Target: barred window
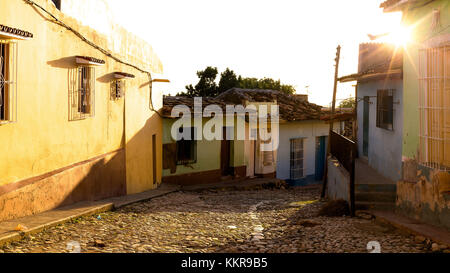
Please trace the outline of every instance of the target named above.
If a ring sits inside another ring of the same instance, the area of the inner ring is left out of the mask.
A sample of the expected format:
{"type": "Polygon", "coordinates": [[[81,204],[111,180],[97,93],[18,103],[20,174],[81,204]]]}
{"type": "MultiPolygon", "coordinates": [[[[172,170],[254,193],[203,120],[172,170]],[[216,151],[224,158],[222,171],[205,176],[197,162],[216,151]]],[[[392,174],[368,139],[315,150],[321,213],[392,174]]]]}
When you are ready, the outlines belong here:
{"type": "Polygon", "coordinates": [[[387,130],[393,130],[393,96],[394,90],[392,89],[388,89],[390,90],[378,90],[377,93],[377,111],[376,126],[387,130]]]}
{"type": "Polygon", "coordinates": [[[17,96],[16,92],[17,88],[17,43],[10,41],[6,41],[0,40],[0,124],[4,123],[15,122],[17,119],[17,96]]]}
{"type": "Polygon", "coordinates": [[[188,139],[184,139],[184,138],[178,141],[177,142],[177,165],[182,165],[194,163],[196,162],[197,152],[196,153],[197,146],[197,142],[195,139],[195,127],[182,127],[180,128],[179,129],[179,134],[182,134],[184,129],[185,130],[190,131],[190,138],[188,139]]]}
{"type": "Polygon", "coordinates": [[[70,120],[78,120],[83,119],[94,116],[95,112],[95,68],[88,66],[80,66],[75,69],[71,70],[71,84],[69,92],[70,100],[70,120]]]}
{"type": "Polygon", "coordinates": [[[303,138],[297,138],[295,139],[291,139],[290,142],[290,179],[295,180],[304,177],[303,160],[304,159],[303,138]]]}
{"type": "Polygon", "coordinates": [[[419,71],[420,75],[419,80],[419,106],[420,124],[419,161],[421,164],[432,168],[450,171],[450,44],[438,47],[419,50],[419,71]]]}
{"type": "Polygon", "coordinates": [[[111,99],[114,100],[119,99],[123,97],[125,93],[125,80],[113,80],[111,84],[111,99]]]}

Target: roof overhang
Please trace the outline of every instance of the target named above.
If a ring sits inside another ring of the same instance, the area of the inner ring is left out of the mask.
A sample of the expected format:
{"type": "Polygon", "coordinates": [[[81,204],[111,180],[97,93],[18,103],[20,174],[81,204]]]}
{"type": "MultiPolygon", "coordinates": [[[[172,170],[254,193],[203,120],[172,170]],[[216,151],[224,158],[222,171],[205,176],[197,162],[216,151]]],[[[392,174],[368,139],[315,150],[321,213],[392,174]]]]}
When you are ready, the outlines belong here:
{"type": "Polygon", "coordinates": [[[398,78],[402,78],[403,74],[403,73],[402,69],[393,69],[395,70],[391,70],[384,72],[362,73],[358,73],[345,76],[338,78],[338,81],[341,82],[362,81],[363,82],[371,80],[376,80],[389,78],[391,79],[398,78]]]}
{"type": "Polygon", "coordinates": [[[114,79],[130,79],[135,78],[135,75],[123,72],[115,72],[113,73],[114,75],[114,79]]]}
{"type": "Polygon", "coordinates": [[[15,28],[10,27],[2,25],[0,25],[0,39],[9,39],[24,40],[28,40],[32,38],[33,38],[33,34],[27,31],[22,30],[15,28]]]}
{"type": "Polygon", "coordinates": [[[388,0],[380,4],[380,8],[383,8],[383,12],[396,12],[404,10],[408,5],[421,1],[422,0],[388,0]]]}
{"type": "Polygon", "coordinates": [[[75,60],[77,64],[86,65],[95,65],[100,66],[105,64],[105,62],[104,60],[98,59],[94,57],[86,56],[75,56],[75,60]]]}

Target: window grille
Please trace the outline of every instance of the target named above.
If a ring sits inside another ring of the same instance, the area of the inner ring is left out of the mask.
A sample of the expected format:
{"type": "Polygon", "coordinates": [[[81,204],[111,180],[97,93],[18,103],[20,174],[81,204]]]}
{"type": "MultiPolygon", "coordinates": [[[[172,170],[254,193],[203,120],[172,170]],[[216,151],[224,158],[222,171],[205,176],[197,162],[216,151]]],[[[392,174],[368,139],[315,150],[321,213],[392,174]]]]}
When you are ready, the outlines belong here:
{"type": "Polygon", "coordinates": [[[187,127],[185,128],[183,127],[178,129],[180,134],[184,131],[182,130],[186,130],[190,131],[191,135],[190,139],[182,139],[178,141],[177,142],[177,165],[182,165],[195,163],[197,158],[197,154],[196,150],[197,146],[197,142],[195,139],[195,127],[187,127]]]}
{"type": "Polygon", "coordinates": [[[377,111],[376,126],[387,130],[393,130],[393,94],[395,90],[391,89],[387,90],[377,90],[377,111]]]}
{"type": "Polygon", "coordinates": [[[3,124],[17,121],[17,60],[18,56],[17,43],[10,41],[0,40],[0,124],[3,124]]]}
{"type": "Polygon", "coordinates": [[[78,120],[83,119],[94,116],[95,112],[95,67],[81,66],[74,69],[71,69],[69,73],[70,80],[69,97],[69,120],[78,120]]]}
{"type": "Polygon", "coordinates": [[[303,162],[304,155],[303,150],[303,138],[297,138],[295,139],[291,139],[290,142],[290,179],[295,180],[300,179],[304,177],[303,162]]]}
{"type": "Polygon", "coordinates": [[[111,98],[112,100],[116,100],[121,98],[124,96],[125,92],[125,80],[115,80],[111,82],[111,98]]]}
{"type": "Polygon", "coordinates": [[[450,45],[433,48],[420,49],[419,53],[419,113],[420,117],[419,146],[419,163],[430,168],[445,170],[450,171],[450,45]]]}

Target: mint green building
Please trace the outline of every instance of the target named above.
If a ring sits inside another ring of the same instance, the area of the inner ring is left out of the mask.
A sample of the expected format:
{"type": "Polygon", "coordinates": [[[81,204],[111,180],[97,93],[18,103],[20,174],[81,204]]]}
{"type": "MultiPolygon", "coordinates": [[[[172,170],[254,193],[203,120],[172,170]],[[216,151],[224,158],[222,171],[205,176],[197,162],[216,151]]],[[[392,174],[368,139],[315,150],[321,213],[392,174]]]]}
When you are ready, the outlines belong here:
{"type": "Polygon", "coordinates": [[[403,113],[404,119],[402,137],[402,171],[401,178],[397,185],[397,211],[423,221],[450,228],[450,0],[388,0],[381,4],[385,12],[402,12],[402,22],[411,33],[411,39],[404,47],[403,70],[403,113]]]}

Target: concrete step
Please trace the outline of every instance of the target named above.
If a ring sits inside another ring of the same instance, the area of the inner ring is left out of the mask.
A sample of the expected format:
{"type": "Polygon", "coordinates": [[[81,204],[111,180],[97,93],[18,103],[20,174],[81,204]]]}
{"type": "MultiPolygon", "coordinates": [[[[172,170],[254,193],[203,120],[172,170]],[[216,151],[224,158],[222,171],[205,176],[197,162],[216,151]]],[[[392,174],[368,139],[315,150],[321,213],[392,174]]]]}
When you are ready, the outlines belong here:
{"type": "Polygon", "coordinates": [[[355,201],[355,209],[358,210],[380,210],[384,211],[385,210],[394,211],[395,209],[395,203],[387,202],[377,202],[359,201],[355,201]]]}
{"type": "Polygon", "coordinates": [[[355,200],[358,201],[378,202],[382,202],[395,203],[396,201],[396,193],[394,192],[364,192],[366,191],[361,192],[357,191],[356,193],[355,191],[355,200]]]}
{"type": "Polygon", "coordinates": [[[396,193],[396,184],[356,184],[355,187],[355,192],[391,192],[396,193]]]}

